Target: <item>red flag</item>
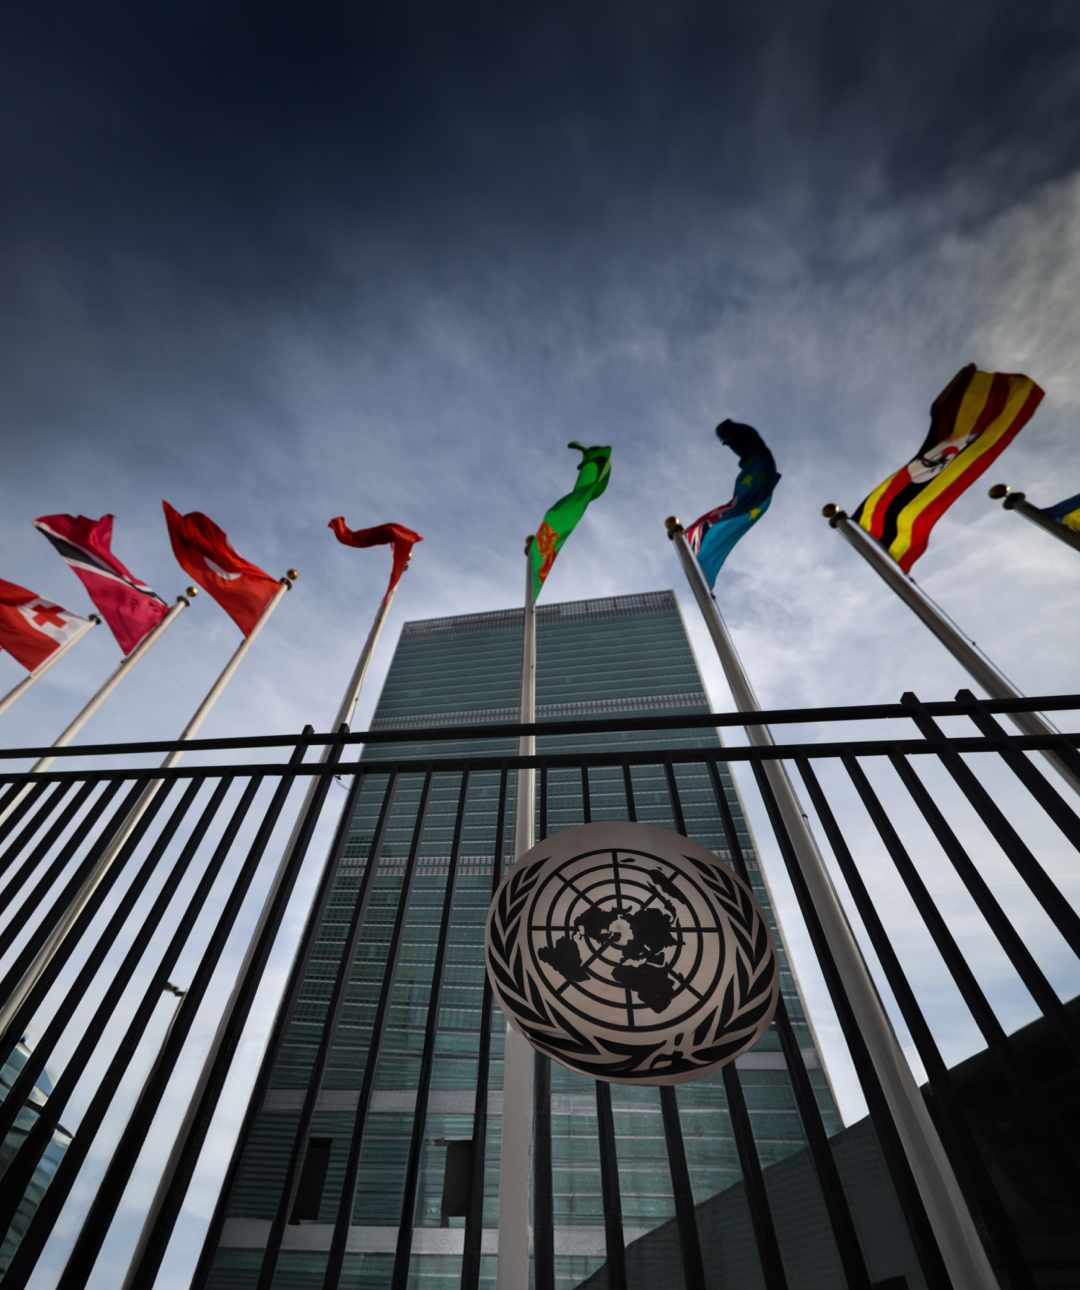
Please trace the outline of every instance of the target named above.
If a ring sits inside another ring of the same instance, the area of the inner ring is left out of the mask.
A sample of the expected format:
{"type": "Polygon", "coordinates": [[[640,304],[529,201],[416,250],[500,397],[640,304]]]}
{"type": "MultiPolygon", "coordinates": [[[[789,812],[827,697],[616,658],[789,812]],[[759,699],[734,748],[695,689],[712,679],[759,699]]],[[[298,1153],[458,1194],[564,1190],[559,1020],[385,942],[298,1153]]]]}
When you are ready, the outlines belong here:
{"type": "Polygon", "coordinates": [[[269,602],[281,588],[281,582],[239,555],[230,544],[226,534],[207,516],[197,511],[182,515],[163,500],[163,505],[174,554],[179,564],[231,617],[246,637],[250,635],[269,602]]]}
{"type": "Polygon", "coordinates": [[[87,626],[87,620],[15,584],[0,579],[0,650],[7,650],[24,667],[33,672],[59,649],[87,626]]]}
{"type": "Polygon", "coordinates": [[[345,525],[343,517],[336,517],[330,521],[329,525],[341,543],[358,548],[387,544],[392,546],[393,559],[391,577],[384,599],[384,603],[396,586],[406,566],[413,544],[424,540],[419,534],[398,524],[386,524],[360,530],[350,530],[345,525]]]}
{"type": "Polygon", "coordinates": [[[37,518],[33,523],[47,538],[80,579],[114,635],[124,654],[128,655],[169,612],[169,606],[145,584],[137,580],[110,551],[114,515],[109,514],[96,521],[80,516],[61,514],[37,518]]]}

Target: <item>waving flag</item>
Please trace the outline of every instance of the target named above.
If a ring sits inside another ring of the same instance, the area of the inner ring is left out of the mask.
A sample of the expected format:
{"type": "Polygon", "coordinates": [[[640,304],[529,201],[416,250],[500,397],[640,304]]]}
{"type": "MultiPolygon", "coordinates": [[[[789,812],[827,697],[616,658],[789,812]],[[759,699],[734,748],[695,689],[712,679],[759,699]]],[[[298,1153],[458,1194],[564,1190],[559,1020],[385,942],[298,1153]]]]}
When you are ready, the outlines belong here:
{"type": "Polygon", "coordinates": [[[60,514],[34,520],[34,526],[44,534],[84,584],[93,602],[112,631],[124,654],[128,655],[169,611],[169,606],[145,584],[137,580],[110,551],[114,515],[108,514],[96,522],[85,517],[60,514]]]}
{"type": "Polygon", "coordinates": [[[385,544],[392,545],[392,569],[390,581],[384,599],[384,604],[393,591],[405,569],[413,546],[424,539],[412,530],[396,524],[386,524],[360,530],[350,530],[345,525],[343,517],[334,517],[328,525],[334,532],[340,542],[346,545],[361,548],[385,544]]]}
{"type": "Polygon", "coordinates": [[[583,456],[578,466],[578,479],[574,489],[554,504],[547,512],[530,548],[530,557],[533,569],[534,597],[538,597],[556,556],[591,502],[603,494],[609,482],[612,448],[600,446],[587,447],[572,441],[567,447],[581,451],[583,456]]]}
{"type": "Polygon", "coordinates": [[[862,502],[852,518],[881,543],[906,573],[925,550],[933,525],[966,488],[982,474],[1029,421],[1045,392],[1025,375],[981,372],[971,363],[957,374],[932,405],[930,430],[916,457],[888,478],[862,502]]]}
{"type": "Polygon", "coordinates": [[[1080,533],[1080,493],[1052,507],[1043,508],[1043,513],[1065,526],[1080,533]]]}
{"type": "Polygon", "coordinates": [[[772,455],[755,429],[728,419],[715,428],[718,439],[738,454],[740,467],[732,499],[699,518],[685,530],[686,541],[697,558],[710,586],[714,586],[720,568],[735,545],[768,508],[773,491],[780,478],[772,455]]]}
{"type": "Polygon", "coordinates": [[[89,621],[47,600],[33,592],[0,579],[0,650],[6,650],[26,669],[33,672],[59,649],[89,626],[89,621]]]}
{"type": "Polygon", "coordinates": [[[281,588],[281,582],[240,556],[231,545],[226,534],[206,515],[195,511],[182,516],[168,502],[162,502],[175,557],[185,572],[214,599],[234,621],[246,637],[251,633],[269,602],[281,588]]]}

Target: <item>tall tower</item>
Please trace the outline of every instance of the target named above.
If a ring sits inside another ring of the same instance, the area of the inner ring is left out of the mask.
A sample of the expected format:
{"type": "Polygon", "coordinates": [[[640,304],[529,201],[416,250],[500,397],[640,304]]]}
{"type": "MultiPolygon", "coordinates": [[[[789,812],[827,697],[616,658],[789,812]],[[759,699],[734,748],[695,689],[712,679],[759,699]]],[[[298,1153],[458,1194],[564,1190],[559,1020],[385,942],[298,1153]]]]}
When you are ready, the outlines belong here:
{"type": "MultiPolygon", "coordinates": [[[[343,985],[337,1026],[325,1055],[313,1120],[298,1153],[273,1287],[321,1286],[332,1251],[334,1222],[352,1207],[339,1284],[364,1290],[391,1285],[404,1213],[412,1215],[408,1285],[443,1289],[467,1282],[495,1286],[504,1020],[494,1004],[485,1018],[484,926],[493,886],[511,855],[513,778],[504,794],[497,758],[515,755],[515,740],[498,735],[497,725],[517,722],[523,615],[518,609],[405,624],[373,721],[373,731],[433,730],[459,725],[492,725],[490,739],[369,745],[362,760],[371,768],[409,759],[390,796],[387,769],[364,775],[331,898],[306,972],[288,1006],[289,1025],[274,1056],[262,1105],[251,1109],[223,1198],[224,1218],[207,1285],[235,1290],[256,1284],[337,980],[343,985]],[[440,771],[424,794],[424,761],[454,758],[488,759],[470,772],[463,806],[461,772],[440,771]],[[439,946],[453,839],[460,818],[448,938],[439,946]],[[351,964],[341,962],[358,899],[364,902],[351,964]],[[430,1017],[437,962],[441,975],[436,1017],[430,1017]],[[343,1204],[343,1181],[354,1175],[356,1187],[343,1204]]],[[[705,714],[711,709],[673,591],[540,606],[537,611],[537,720],[705,714]]],[[[551,1157],[551,1194],[542,1201],[554,1229],[554,1282],[562,1290],[576,1286],[605,1262],[605,1209],[594,1084],[552,1062],[549,1087],[538,1092],[536,1129],[551,1157]]],[[[624,1241],[628,1244],[676,1214],[657,1088],[611,1085],[611,1101],[624,1241]]],[[[552,766],[546,773],[546,809],[537,813],[541,832],[553,833],[585,821],[627,818],[627,774],[639,822],[674,828],[663,767],[598,767],[587,772],[552,766]]],[[[722,1078],[715,1075],[678,1088],[678,1109],[693,1199],[699,1204],[741,1179],[722,1078]]],[[[774,1030],[737,1063],[762,1165],[781,1159],[806,1145],[788,1073],[774,1030]]],[[[720,777],[758,900],[772,922],[780,949],[783,993],[828,1131],[839,1129],[840,1120],[775,919],[742,805],[726,767],[720,777]]],[[[540,737],[538,756],[720,746],[715,730],[540,737]]],[[[688,835],[726,859],[729,847],[712,785],[702,764],[674,765],[688,835]]]]}

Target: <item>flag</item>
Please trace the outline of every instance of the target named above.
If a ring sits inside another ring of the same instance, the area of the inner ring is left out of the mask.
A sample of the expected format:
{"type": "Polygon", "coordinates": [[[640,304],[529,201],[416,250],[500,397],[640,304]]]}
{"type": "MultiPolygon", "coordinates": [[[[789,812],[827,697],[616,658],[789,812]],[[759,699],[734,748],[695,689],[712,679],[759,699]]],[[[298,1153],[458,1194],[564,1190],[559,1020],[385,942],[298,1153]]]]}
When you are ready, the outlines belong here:
{"type": "Polygon", "coordinates": [[[685,536],[711,588],[723,563],[737,542],[769,507],[773,490],[780,479],[771,453],[755,429],[728,419],[715,428],[718,439],[738,454],[740,467],[732,499],[702,516],[686,529],[685,536]]]}
{"type": "Polygon", "coordinates": [[[986,470],[1034,414],[1045,392],[1025,375],[981,372],[971,364],[962,369],[932,404],[930,430],[916,457],[884,481],[862,502],[852,518],[882,544],[906,573],[925,550],[932,527],[953,502],[986,470]]]}
{"type": "Polygon", "coordinates": [[[89,625],[87,620],[16,584],[0,580],[0,651],[6,650],[26,669],[32,672],[89,625]]]}
{"type": "Polygon", "coordinates": [[[1080,533],[1080,493],[1054,506],[1042,509],[1043,513],[1065,526],[1080,533]]]}
{"type": "Polygon", "coordinates": [[[530,555],[533,571],[533,586],[534,598],[538,596],[558,553],[591,502],[603,494],[609,482],[612,448],[600,446],[587,447],[572,441],[567,447],[581,451],[583,456],[578,466],[578,480],[573,490],[554,504],[547,512],[530,548],[530,555]]]}
{"type": "Polygon", "coordinates": [[[145,584],[137,580],[110,551],[114,515],[108,514],[96,522],[84,516],[61,515],[39,517],[33,524],[44,534],[84,584],[93,602],[112,631],[123,653],[127,656],[169,612],[169,606],[145,584]]]}
{"type": "Polygon", "coordinates": [[[245,637],[250,635],[269,602],[281,588],[281,582],[239,555],[231,545],[226,534],[206,515],[195,511],[182,516],[168,502],[162,502],[175,558],[186,573],[214,599],[235,622],[245,637]]]}
{"type": "Polygon", "coordinates": [[[384,605],[397,585],[406,567],[413,545],[423,540],[422,536],[412,530],[397,524],[386,524],[360,530],[350,530],[345,525],[343,517],[336,517],[330,521],[329,525],[341,543],[358,548],[365,548],[389,543],[392,547],[392,570],[389,584],[383,600],[384,605]]]}

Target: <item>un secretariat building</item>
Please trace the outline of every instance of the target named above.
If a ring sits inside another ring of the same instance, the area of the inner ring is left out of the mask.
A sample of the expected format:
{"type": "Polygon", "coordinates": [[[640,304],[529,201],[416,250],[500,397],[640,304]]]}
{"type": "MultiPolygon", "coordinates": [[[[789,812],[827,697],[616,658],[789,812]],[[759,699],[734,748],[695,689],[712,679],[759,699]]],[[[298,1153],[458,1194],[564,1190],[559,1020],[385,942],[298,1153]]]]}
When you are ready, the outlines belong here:
{"type": "MultiPolygon", "coordinates": [[[[481,741],[369,744],[363,761],[384,769],[360,777],[332,893],[309,959],[296,977],[232,1166],[195,1283],[234,1290],[251,1286],[445,1289],[496,1284],[505,1023],[485,982],[483,932],[494,886],[512,857],[514,775],[499,772],[497,758],[515,755],[516,743],[494,730],[481,741]],[[468,772],[424,774],[424,760],[457,757],[478,761],[468,772]]],[[[680,1286],[683,1277],[675,1242],[688,1220],[749,1226],[732,1116],[748,1118],[761,1166],[789,1160],[806,1147],[792,1083],[775,1025],[736,1065],[743,1106],[733,1107],[722,1072],[672,1089],[598,1083],[538,1057],[534,1074],[531,1170],[531,1282],[537,1287],[680,1286]]],[[[540,606],[537,611],[537,721],[708,713],[711,709],[673,591],[540,606]]],[[[518,721],[523,613],[518,609],[405,624],[375,715],[372,730],[403,732],[518,721]]],[[[738,796],[725,766],[714,783],[700,766],[629,765],[541,770],[538,779],[538,838],[585,822],[627,817],[628,801],[639,822],[675,828],[666,776],[676,773],[686,833],[726,860],[731,853],[716,789],[723,793],[756,898],[773,920],[770,899],[738,796]]],[[[538,739],[539,756],[718,745],[713,729],[561,735],[538,739]]],[[[841,1122],[779,934],[782,995],[826,1133],[836,1134],[841,1122]]],[[[762,1285],[758,1267],[748,1268],[739,1285],[762,1285]]]]}

